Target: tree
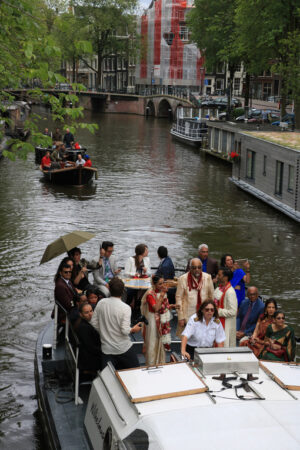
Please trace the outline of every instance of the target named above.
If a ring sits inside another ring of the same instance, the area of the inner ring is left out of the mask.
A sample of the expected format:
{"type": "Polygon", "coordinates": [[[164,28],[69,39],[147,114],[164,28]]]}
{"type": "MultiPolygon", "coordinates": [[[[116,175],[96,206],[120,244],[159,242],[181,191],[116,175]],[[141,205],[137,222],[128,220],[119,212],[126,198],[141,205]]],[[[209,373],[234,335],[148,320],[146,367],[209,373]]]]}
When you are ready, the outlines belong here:
{"type": "Polygon", "coordinates": [[[85,33],[85,38],[92,43],[93,53],[97,55],[97,68],[93,67],[87,58],[83,56],[79,57],[91,70],[97,73],[97,83],[98,87],[102,87],[101,83],[102,77],[102,65],[104,58],[113,55],[129,53],[129,39],[135,32],[135,23],[133,14],[137,4],[137,0],[76,0],[72,2],[75,9],[75,15],[80,19],[82,24],[81,28],[85,33]]]}
{"type": "MultiPolygon", "coordinates": [[[[45,87],[53,86],[57,82],[64,81],[63,77],[55,72],[60,63],[61,53],[49,31],[45,17],[45,6],[42,1],[33,2],[29,0],[2,0],[0,4],[0,97],[1,115],[5,117],[6,109],[4,100],[12,102],[14,98],[9,89],[17,89],[27,85],[33,86],[37,81],[45,87]]],[[[9,149],[2,153],[14,160],[16,156],[26,158],[28,152],[34,150],[34,146],[39,143],[49,144],[49,138],[45,137],[38,130],[33,114],[25,126],[31,131],[31,143],[20,142],[16,139],[11,139],[9,149]]],[[[48,95],[47,100],[51,102],[54,119],[62,121],[66,127],[70,127],[74,130],[75,121],[83,115],[82,108],[68,108],[64,106],[66,99],[74,104],[79,99],[73,94],[69,96],[60,95],[59,98],[48,95]]],[[[40,99],[45,99],[45,94],[38,88],[32,88],[31,95],[40,99]]],[[[88,127],[92,131],[95,127],[78,122],[77,127],[88,127]]],[[[1,132],[0,139],[4,136],[1,132]]]]}
{"type": "Polygon", "coordinates": [[[188,22],[192,35],[192,39],[205,54],[206,66],[210,68],[216,67],[218,63],[225,62],[228,66],[229,73],[228,106],[229,115],[231,111],[231,104],[233,81],[234,74],[237,64],[241,63],[241,56],[235,43],[236,36],[236,32],[234,24],[234,17],[236,4],[236,0],[195,0],[194,7],[190,12],[188,18],[188,22]]]}
{"type": "MultiPolygon", "coordinates": [[[[250,71],[257,74],[263,70],[268,68],[277,73],[281,76],[281,111],[283,115],[285,111],[285,101],[288,94],[293,96],[298,106],[300,93],[299,88],[299,49],[300,17],[299,0],[290,0],[271,2],[267,2],[263,0],[237,0],[237,5],[235,19],[236,26],[238,31],[238,40],[240,48],[248,57],[250,71]]],[[[300,119],[299,114],[296,114],[297,127],[300,127],[300,119]]]]}

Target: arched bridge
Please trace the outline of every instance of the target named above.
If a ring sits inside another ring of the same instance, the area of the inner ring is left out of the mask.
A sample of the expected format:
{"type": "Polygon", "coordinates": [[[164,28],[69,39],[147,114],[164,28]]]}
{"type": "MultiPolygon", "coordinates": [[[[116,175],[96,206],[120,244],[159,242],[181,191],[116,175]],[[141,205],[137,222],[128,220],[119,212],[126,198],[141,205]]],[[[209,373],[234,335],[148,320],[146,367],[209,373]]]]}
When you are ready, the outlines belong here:
{"type": "MultiPolygon", "coordinates": [[[[180,106],[194,106],[192,101],[187,98],[184,98],[173,95],[165,94],[141,95],[127,93],[107,92],[87,90],[88,91],[74,92],[78,97],[80,105],[87,109],[97,110],[101,112],[116,113],[129,113],[155,117],[160,118],[169,118],[176,117],[176,109],[180,106]]],[[[8,90],[21,99],[29,99],[29,93],[30,89],[21,89],[19,90],[8,90]]],[[[41,89],[45,92],[57,95],[61,92],[68,93],[73,91],[54,89],[41,89]]]]}

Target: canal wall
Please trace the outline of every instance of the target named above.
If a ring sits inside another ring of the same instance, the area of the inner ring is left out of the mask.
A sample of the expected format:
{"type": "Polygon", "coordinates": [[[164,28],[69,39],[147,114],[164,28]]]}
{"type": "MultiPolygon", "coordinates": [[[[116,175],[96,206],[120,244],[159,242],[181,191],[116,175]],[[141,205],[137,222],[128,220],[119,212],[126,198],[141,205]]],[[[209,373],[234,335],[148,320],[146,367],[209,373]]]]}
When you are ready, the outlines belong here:
{"type": "MultiPolygon", "coordinates": [[[[282,212],[300,223],[300,149],[295,149],[266,140],[266,133],[264,133],[264,139],[259,137],[260,132],[246,132],[240,129],[234,124],[208,122],[208,140],[207,149],[203,148],[202,151],[223,159],[227,161],[232,161],[232,174],[231,180],[235,185],[282,212]],[[238,154],[237,160],[233,161],[231,157],[231,151],[238,154]]],[[[291,137],[296,135],[291,133],[291,137]]]]}

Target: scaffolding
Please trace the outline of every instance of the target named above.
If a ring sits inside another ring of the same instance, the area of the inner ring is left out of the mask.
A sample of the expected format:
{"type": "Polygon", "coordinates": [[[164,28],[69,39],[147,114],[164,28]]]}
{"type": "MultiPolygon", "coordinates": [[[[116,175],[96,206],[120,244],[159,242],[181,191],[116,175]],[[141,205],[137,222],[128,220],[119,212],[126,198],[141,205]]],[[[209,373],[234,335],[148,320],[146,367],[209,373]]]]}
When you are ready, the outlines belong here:
{"type": "Polygon", "coordinates": [[[136,65],[136,84],[140,86],[181,86],[188,89],[199,90],[204,80],[205,72],[203,68],[204,64],[204,59],[195,44],[190,42],[190,34],[186,22],[186,16],[192,6],[192,0],[183,1],[179,0],[153,0],[149,7],[139,19],[138,24],[138,33],[141,37],[141,50],[140,59],[136,65]]]}

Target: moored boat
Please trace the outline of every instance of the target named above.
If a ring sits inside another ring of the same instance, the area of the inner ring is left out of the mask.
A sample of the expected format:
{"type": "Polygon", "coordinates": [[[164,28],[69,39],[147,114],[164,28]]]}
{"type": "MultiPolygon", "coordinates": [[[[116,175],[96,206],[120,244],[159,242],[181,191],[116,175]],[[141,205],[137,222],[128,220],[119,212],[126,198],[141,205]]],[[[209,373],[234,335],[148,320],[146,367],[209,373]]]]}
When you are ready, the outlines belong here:
{"type": "Polygon", "coordinates": [[[86,167],[79,165],[80,166],[63,167],[65,168],[46,170],[42,170],[42,172],[46,181],[54,184],[63,185],[70,185],[79,186],[87,184],[92,181],[93,175],[97,180],[98,173],[97,169],[93,167],[86,167]]]}
{"type": "Polygon", "coordinates": [[[177,109],[177,113],[176,122],[172,126],[170,132],[173,137],[185,143],[196,147],[200,147],[207,138],[207,127],[206,120],[201,120],[201,108],[198,112],[198,116],[193,108],[185,108],[181,107],[177,109]]]}

